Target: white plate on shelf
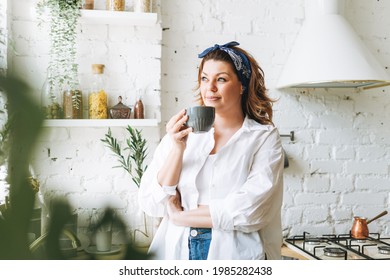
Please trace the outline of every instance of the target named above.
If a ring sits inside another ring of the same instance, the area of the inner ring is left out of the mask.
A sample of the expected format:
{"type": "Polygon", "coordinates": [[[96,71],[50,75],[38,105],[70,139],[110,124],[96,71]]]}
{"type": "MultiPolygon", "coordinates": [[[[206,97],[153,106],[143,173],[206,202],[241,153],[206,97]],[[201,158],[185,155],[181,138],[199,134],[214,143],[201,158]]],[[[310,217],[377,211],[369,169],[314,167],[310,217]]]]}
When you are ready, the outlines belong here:
{"type": "Polygon", "coordinates": [[[107,251],[98,251],[96,246],[91,246],[85,249],[86,252],[90,254],[99,255],[108,255],[117,253],[121,251],[121,246],[117,245],[112,245],[111,248],[111,250],[107,251]]]}

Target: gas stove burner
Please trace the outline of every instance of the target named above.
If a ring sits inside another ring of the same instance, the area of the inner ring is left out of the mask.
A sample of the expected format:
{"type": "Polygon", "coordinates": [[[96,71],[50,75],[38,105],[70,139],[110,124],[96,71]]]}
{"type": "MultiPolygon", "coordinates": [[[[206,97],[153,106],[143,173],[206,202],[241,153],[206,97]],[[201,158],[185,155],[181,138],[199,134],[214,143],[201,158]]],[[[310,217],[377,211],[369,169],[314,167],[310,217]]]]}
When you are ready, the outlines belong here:
{"type": "Polygon", "coordinates": [[[329,257],[342,257],[346,255],[346,251],[340,248],[336,247],[327,247],[323,249],[324,251],[324,255],[325,255],[329,257]]]}
{"type": "Polygon", "coordinates": [[[312,245],[316,245],[320,244],[321,240],[320,238],[309,238],[305,239],[306,244],[312,245]]]}
{"type": "Polygon", "coordinates": [[[390,246],[378,246],[378,251],[381,255],[382,254],[390,255],[390,246]]]}
{"type": "Polygon", "coordinates": [[[365,243],[366,241],[366,239],[356,239],[356,242],[359,243],[365,243]]]}

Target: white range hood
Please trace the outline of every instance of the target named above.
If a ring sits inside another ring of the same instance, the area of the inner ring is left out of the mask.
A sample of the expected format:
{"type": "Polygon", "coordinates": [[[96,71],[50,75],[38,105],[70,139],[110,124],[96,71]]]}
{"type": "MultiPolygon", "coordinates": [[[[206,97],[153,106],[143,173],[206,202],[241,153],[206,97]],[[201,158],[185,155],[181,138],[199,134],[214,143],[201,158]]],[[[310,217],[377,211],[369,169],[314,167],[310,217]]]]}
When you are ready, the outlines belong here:
{"type": "Polygon", "coordinates": [[[341,14],[344,9],[344,1],[330,0],[305,0],[305,9],[306,19],[290,53],[289,57],[278,82],[277,88],[361,88],[365,89],[369,88],[386,86],[390,85],[390,77],[381,66],[360,39],[346,20],[341,14]]]}

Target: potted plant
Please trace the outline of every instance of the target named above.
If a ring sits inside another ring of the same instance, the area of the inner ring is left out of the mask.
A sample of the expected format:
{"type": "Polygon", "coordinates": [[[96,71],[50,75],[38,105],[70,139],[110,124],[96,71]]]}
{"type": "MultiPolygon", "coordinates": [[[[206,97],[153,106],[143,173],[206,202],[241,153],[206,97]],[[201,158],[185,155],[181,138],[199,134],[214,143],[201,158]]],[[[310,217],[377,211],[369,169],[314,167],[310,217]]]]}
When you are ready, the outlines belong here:
{"type": "MultiPolygon", "coordinates": [[[[39,18],[39,27],[43,24],[47,15],[50,27],[49,31],[50,43],[50,58],[47,72],[47,78],[46,93],[47,99],[53,103],[56,98],[56,91],[62,92],[62,96],[57,97],[59,99],[63,98],[63,107],[64,118],[82,118],[82,93],[79,88],[78,69],[78,65],[76,62],[76,50],[77,28],[78,20],[80,16],[80,8],[83,0],[42,0],[36,4],[39,18]]],[[[53,116],[49,110],[53,108],[48,108],[46,104],[46,118],[53,116]]],[[[53,115],[55,119],[60,116],[53,115]]]]}

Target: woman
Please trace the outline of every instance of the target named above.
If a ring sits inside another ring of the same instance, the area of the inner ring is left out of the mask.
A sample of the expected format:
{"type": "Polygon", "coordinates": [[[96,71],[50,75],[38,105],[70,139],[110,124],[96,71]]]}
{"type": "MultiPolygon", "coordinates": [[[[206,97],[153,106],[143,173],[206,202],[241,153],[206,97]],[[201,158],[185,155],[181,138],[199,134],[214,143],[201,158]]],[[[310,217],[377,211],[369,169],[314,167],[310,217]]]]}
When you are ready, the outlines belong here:
{"type": "Polygon", "coordinates": [[[199,69],[198,79],[199,101],[201,105],[211,106],[215,107],[215,120],[213,128],[208,133],[194,134],[185,124],[188,118],[184,109],[172,117],[166,125],[167,134],[157,148],[152,161],[142,179],[139,195],[141,208],[150,216],[164,217],[156,233],[149,250],[156,259],[279,259],[282,242],[281,223],[281,210],[283,187],[283,156],[280,138],[277,130],[272,123],[272,100],[267,96],[262,70],[252,56],[242,49],[237,47],[237,41],[222,45],[217,45],[207,49],[198,56],[202,59],[199,69]]]}

